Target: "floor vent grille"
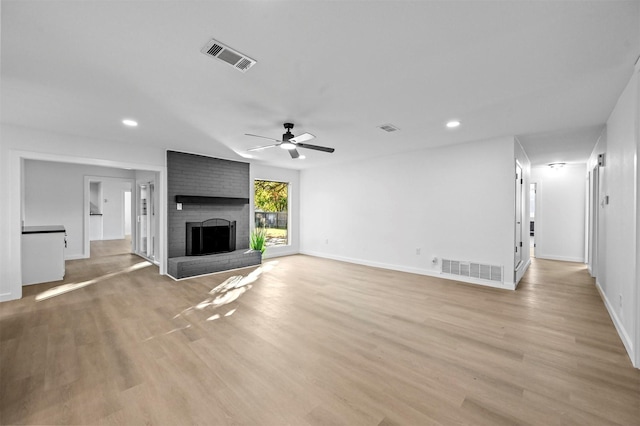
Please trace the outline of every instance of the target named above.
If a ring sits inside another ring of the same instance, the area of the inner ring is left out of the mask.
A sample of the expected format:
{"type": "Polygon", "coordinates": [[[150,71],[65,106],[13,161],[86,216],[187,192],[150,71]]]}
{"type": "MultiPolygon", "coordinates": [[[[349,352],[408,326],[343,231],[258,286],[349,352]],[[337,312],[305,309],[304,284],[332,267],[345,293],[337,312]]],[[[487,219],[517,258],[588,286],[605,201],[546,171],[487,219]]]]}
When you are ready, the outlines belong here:
{"type": "Polygon", "coordinates": [[[441,268],[442,273],[472,278],[476,278],[490,281],[503,282],[503,267],[501,266],[491,265],[447,259],[442,259],[441,268]]]}

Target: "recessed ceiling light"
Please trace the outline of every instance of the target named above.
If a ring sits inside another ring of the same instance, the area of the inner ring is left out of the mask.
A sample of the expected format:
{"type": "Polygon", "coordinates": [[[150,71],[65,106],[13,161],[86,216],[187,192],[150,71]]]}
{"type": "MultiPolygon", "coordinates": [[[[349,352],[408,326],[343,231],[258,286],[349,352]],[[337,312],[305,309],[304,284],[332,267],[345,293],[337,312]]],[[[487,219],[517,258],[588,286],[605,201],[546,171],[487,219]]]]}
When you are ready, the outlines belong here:
{"type": "Polygon", "coordinates": [[[301,160],[306,159],[306,156],[305,155],[301,155],[297,158],[301,160]]]}
{"type": "Polygon", "coordinates": [[[129,127],[137,127],[138,125],[137,121],[130,119],[123,119],[122,122],[125,125],[129,127]]]}
{"type": "Polygon", "coordinates": [[[460,126],[461,122],[458,120],[451,120],[447,122],[446,125],[447,128],[456,128],[460,126]]]}

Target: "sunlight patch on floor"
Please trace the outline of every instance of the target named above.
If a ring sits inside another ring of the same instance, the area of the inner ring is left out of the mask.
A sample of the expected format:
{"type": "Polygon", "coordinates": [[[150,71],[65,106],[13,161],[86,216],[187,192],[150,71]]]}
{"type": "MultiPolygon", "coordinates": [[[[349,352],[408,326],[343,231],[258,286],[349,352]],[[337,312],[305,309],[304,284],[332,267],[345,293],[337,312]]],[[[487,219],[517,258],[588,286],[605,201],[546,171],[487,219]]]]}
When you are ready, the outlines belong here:
{"type": "Polygon", "coordinates": [[[147,261],[143,261],[121,270],[106,274],[90,280],[77,283],[63,284],[47,290],[39,294],[35,298],[36,302],[41,301],[77,290],[97,283],[119,275],[131,272],[145,267],[152,266],[152,263],[147,261]]]}
{"type": "MultiPolygon", "coordinates": [[[[173,320],[195,311],[201,311],[208,308],[212,309],[216,309],[229,304],[237,300],[245,293],[251,289],[253,284],[265,273],[270,271],[278,265],[279,261],[271,261],[263,264],[254,270],[246,276],[239,275],[230,277],[209,291],[209,297],[193,306],[185,309],[181,312],[173,317],[173,320]]],[[[212,321],[223,318],[218,312],[206,319],[206,321],[212,321]]],[[[237,308],[233,308],[226,313],[223,317],[228,317],[232,315],[236,312],[237,308]]]]}

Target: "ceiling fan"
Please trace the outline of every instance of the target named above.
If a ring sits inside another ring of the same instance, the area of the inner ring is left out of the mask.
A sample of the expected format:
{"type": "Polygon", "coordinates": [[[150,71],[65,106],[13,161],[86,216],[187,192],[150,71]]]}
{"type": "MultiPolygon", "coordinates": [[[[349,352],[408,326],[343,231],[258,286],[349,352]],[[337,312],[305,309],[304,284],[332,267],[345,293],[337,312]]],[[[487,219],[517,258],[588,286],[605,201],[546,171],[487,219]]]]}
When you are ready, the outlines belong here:
{"type": "Polygon", "coordinates": [[[290,132],[294,125],[293,123],[284,123],[284,127],[287,131],[282,136],[282,140],[275,139],[268,137],[252,134],[244,134],[248,136],[258,137],[271,140],[277,143],[248,149],[248,151],[258,151],[274,147],[278,147],[288,150],[291,157],[295,159],[301,157],[296,148],[302,148],[315,150],[329,153],[333,153],[336,149],[315,145],[304,143],[315,138],[315,136],[309,133],[304,133],[296,137],[290,132]]]}

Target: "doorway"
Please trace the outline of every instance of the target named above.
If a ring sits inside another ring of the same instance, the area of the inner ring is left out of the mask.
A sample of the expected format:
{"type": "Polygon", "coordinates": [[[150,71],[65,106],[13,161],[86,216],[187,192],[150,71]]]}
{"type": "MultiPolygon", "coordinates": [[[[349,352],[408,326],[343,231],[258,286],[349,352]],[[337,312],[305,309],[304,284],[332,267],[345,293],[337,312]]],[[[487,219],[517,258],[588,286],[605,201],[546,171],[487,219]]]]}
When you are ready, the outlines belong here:
{"type": "MultiPolygon", "coordinates": [[[[70,154],[58,154],[17,150],[10,150],[6,159],[7,163],[8,184],[17,189],[11,193],[7,216],[8,218],[6,229],[11,230],[5,234],[5,244],[8,250],[14,253],[18,253],[17,257],[3,257],[0,261],[0,268],[7,279],[4,293],[0,294],[0,301],[8,301],[22,298],[22,278],[21,263],[22,237],[21,229],[24,224],[24,208],[27,189],[25,185],[25,162],[29,160],[58,163],[105,167],[131,170],[142,173],[152,173],[157,176],[156,181],[159,186],[158,196],[160,205],[165,205],[166,192],[162,190],[166,184],[166,167],[147,163],[126,162],[119,159],[99,158],[83,158],[70,154]]],[[[73,259],[90,258],[89,223],[89,203],[82,202],[84,212],[75,216],[77,227],[81,231],[75,233],[78,243],[78,254],[73,259]]],[[[165,228],[166,219],[164,210],[159,209],[157,218],[158,226],[158,240],[162,241],[156,250],[160,275],[166,274],[166,233],[165,228]]],[[[85,176],[84,195],[84,200],[89,200],[89,186],[87,176],[85,176]]],[[[111,158],[122,157],[114,153],[111,158]]],[[[73,258],[65,256],[69,261],[73,258]]]]}
{"type": "Polygon", "coordinates": [[[125,193],[133,190],[134,181],[130,178],[121,177],[91,176],[86,175],[84,179],[84,237],[83,258],[91,257],[92,244],[98,246],[95,242],[110,240],[127,240],[128,251],[132,253],[131,240],[127,235],[132,233],[131,226],[127,234],[127,222],[131,225],[131,209],[127,210],[125,193]]]}

